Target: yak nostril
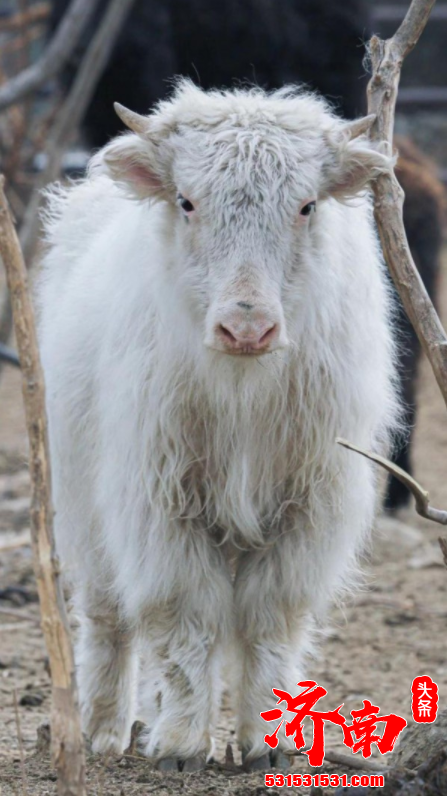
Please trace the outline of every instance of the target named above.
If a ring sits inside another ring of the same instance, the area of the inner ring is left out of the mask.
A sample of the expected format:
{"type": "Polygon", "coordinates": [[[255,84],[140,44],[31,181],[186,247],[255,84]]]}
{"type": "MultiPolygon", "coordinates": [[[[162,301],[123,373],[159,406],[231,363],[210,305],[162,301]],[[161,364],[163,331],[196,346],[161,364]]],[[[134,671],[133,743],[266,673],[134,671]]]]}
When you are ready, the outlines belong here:
{"type": "Polygon", "coordinates": [[[232,343],[236,343],[238,339],[234,336],[230,330],[221,324],[219,326],[219,331],[232,343]]]}
{"type": "Polygon", "coordinates": [[[259,339],[258,344],[262,345],[268,343],[274,335],[276,330],[276,324],[274,324],[262,335],[263,336],[259,339]]]}
{"type": "Polygon", "coordinates": [[[260,349],[264,348],[270,344],[277,331],[277,324],[274,324],[270,327],[259,337],[257,337],[256,332],[250,334],[240,335],[236,332],[236,333],[226,326],[219,324],[217,328],[220,335],[225,338],[228,344],[235,348],[237,347],[248,346],[254,349],[260,349]]]}

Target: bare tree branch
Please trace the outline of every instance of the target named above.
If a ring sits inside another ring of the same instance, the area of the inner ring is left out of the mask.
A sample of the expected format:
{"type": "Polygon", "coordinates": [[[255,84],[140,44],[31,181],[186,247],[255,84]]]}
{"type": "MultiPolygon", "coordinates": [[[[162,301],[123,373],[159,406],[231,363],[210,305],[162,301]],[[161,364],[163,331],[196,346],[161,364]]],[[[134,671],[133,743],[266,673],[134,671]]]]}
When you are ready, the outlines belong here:
{"type": "Polygon", "coordinates": [[[418,0],[412,2],[404,19],[395,34],[393,38],[396,49],[399,53],[402,61],[411,51],[417,43],[428,21],[432,9],[435,4],[436,0],[418,0]]]}
{"type": "Polygon", "coordinates": [[[13,313],[14,323],[22,370],[22,387],[30,448],[29,463],[31,482],[31,534],[35,572],[42,616],[42,626],[50,661],[52,680],[52,723],[53,755],[58,773],[58,796],[86,796],[84,748],[79,715],[73,655],[67,617],[53,540],[53,512],[51,500],[51,479],[46,420],[44,382],[37,343],[33,310],[28,290],[26,268],[3,190],[3,177],[0,186],[0,253],[5,266],[13,313]]]}
{"type": "Polygon", "coordinates": [[[68,60],[73,52],[83,31],[99,3],[99,0],[72,0],[72,1],[54,36],[41,57],[37,62],[23,71],[3,85],[0,89],[0,111],[22,100],[41,86],[44,82],[57,73],[68,60]]]}
{"type": "Polygon", "coordinates": [[[447,526],[447,511],[437,509],[429,505],[429,493],[411,476],[405,471],[395,464],[386,458],[363,449],[341,438],[337,438],[336,442],[344,447],[357,453],[377,463],[400,481],[410,490],[414,497],[416,502],[416,510],[421,516],[447,526]]]}
{"type": "MultiPolygon", "coordinates": [[[[447,405],[447,337],[412,258],[408,245],[402,219],[403,193],[394,174],[381,174],[372,185],[375,201],[375,217],[386,261],[406,312],[417,334],[423,348],[430,362],[444,399],[447,405]]],[[[375,36],[371,40],[369,48],[373,74],[368,87],[368,113],[373,113],[377,116],[370,133],[371,139],[379,142],[387,142],[391,152],[396,99],[403,59],[414,47],[424,28],[435,0],[413,0],[404,20],[394,36],[384,41],[375,36]]]]}
{"type": "Polygon", "coordinates": [[[345,766],[357,770],[386,773],[388,767],[381,761],[375,762],[370,760],[358,759],[352,755],[339,753],[335,750],[328,750],[324,755],[324,761],[340,766],[345,766]]]}
{"type": "MultiPolygon", "coordinates": [[[[363,759],[364,758],[359,759],[352,754],[346,754],[340,753],[335,750],[327,749],[324,753],[324,762],[328,762],[334,764],[348,767],[357,770],[386,773],[388,769],[386,765],[381,764],[380,761],[376,762],[363,759]]],[[[309,751],[309,746],[296,752],[286,753],[290,758],[295,757],[304,757],[306,751],[309,751]]]]}
{"type": "Polygon", "coordinates": [[[39,228],[39,211],[42,188],[59,177],[62,157],[69,140],[80,124],[123,24],[135,0],[111,0],[97,31],[90,44],[68,95],[58,115],[54,126],[50,133],[45,150],[48,160],[48,164],[33,192],[24,218],[20,233],[20,239],[26,262],[30,264],[39,228]]]}

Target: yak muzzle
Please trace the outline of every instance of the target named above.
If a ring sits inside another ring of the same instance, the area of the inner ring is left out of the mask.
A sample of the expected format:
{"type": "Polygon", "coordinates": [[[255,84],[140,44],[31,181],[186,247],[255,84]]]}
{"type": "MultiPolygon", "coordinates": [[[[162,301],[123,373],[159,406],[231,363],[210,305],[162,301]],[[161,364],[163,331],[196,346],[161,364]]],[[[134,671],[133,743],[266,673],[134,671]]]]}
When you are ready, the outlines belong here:
{"type": "Polygon", "coordinates": [[[205,344],[212,348],[231,355],[239,355],[258,356],[286,347],[288,343],[284,328],[284,322],[279,313],[270,308],[260,307],[245,301],[240,301],[229,306],[220,308],[215,314],[205,344]]]}

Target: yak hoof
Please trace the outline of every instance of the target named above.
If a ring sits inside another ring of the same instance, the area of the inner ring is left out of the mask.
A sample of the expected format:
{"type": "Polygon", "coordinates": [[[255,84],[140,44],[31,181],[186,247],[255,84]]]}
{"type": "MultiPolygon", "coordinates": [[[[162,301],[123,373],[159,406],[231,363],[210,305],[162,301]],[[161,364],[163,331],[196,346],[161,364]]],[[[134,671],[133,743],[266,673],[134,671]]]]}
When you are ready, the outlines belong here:
{"type": "Polygon", "coordinates": [[[206,757],[205,753],[200,753],[192,757],[182,760],[179,758],[173,756],[159,759],[156,766],[159,771],[170,772],[177,772],[181,771],[184,773],[191,773],[202,770],[206,767],[206,757]]]}
{"type": "Polygon", "coordinates": [[[179,760],[175,757],[165,757],[167,758],[162,758],[157,761],[157,766],[156,766],[159,771],[170,772],[177,772],[180,770],[179,765],[179,760]]]}
{"type": "Polygon", "coordinates": [[[272,767],[281,770],[286,770],[290,767],[291,761],[290,756],[286,754],[280,750],[275,750],[270,752],[270,762],[272,767]]]}
{"type": "Polygon", "coordinates": [[[287,770],[290,765],[290,757],[278,749],[273,751],[267,752],[259,757],[246,761],[247,753],[248,752],[242,751],[242,765],[245,770],[251,772],[274,768],[282,770],[287,770]]]}
{"type": "Polygon", "coordinates": [[[266,753],[257,758],[245,762],[243,755],[243,766],[246,771],[251,772],[263,770],[270,768],[271,766],[269,753],[266,753]]]}
{"type": "Polygon", "coordinates": [[[183,761],[182,771],[185,773],[190,773],[202,770],[206,767],[206,756],[203,752],[202,754],[198,754],[192,757],[187,759],[183,761]]]}

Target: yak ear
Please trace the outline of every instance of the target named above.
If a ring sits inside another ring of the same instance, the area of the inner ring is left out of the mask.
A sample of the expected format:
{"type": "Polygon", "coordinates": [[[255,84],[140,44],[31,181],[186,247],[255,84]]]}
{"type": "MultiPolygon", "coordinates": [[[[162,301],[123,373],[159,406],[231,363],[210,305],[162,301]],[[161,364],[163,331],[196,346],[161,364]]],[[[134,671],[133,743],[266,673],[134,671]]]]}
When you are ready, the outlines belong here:
{"type": "Polygon", "coordinates": [[[366,117],[366,119],[344,125],[333,131],[328,135],[329,153],[329,159],[326,163],[325,172],[327,194],[341,200],[354,196],[366,188],[368,184],[380,174],[393,168],[393,158],[376,149],[364,134],[373,121],[375,117],[366,117]]]}
{"type": "Polygon", "coordinates": [[[105,174],[122,187],[134,198],[143,199],[150,197],[157,197],[162,198],[166,193],[166,186],[167,178],[163,175],[164,170],[159,160],[159,149],[148,137],[143,138],[134,133],[127,133],[114,139],[96,154],[90,162],[89,171],[90,175],[105,174]]]}

